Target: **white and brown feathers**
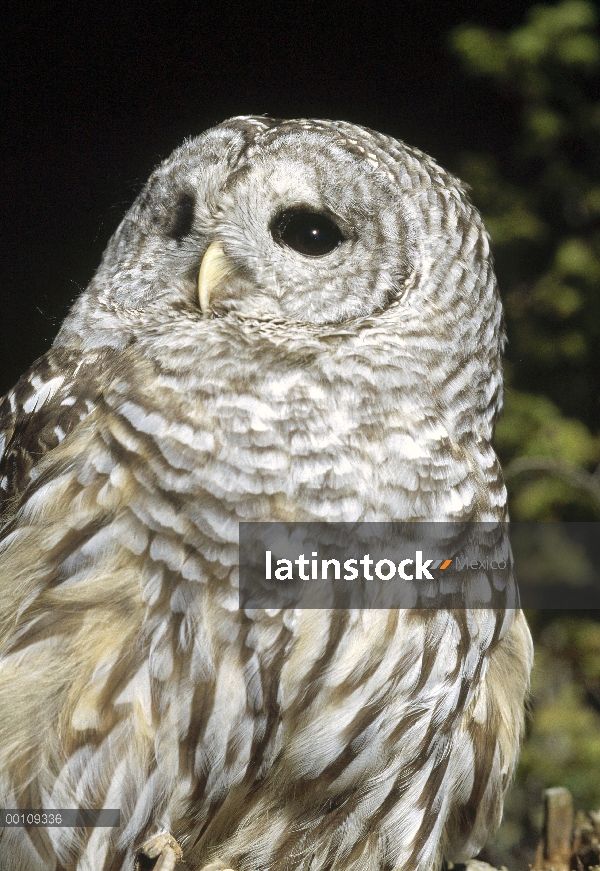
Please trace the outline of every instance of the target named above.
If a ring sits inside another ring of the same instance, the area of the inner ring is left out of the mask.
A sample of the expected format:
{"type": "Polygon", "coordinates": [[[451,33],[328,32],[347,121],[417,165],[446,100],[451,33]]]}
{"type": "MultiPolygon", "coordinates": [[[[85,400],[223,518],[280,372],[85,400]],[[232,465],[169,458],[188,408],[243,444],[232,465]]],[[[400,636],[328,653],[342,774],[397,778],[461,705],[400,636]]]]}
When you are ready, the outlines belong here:
{"type": "Polygon", "coordinates": [[[387,137],[346,123],[239,118],[186,143],[156,171],[110,242],[98,272],[69,314],[52,348],[2,401],[2,482],[4,517],[0,541],[0,806],[13,808],[120,807],[121,829],[3,829],[0,835],[0,868],[12,871],[96,871],[173,866],[181,847],[188,868],[231,868],[235,871],[429,869],[474,855],[497,825],[518,752],[532,647],[523,615],[514,611],[240,611],[237,596],[237,526],[240,520],[492,520],[506,518],[505,491],[490,439],[501,401],[501,312],[485,230],[458,183],[428,157],[387,137]],[[320,216],[336,244],[315,256],[289,243],[288,222],[297,215],[320,216]]]}

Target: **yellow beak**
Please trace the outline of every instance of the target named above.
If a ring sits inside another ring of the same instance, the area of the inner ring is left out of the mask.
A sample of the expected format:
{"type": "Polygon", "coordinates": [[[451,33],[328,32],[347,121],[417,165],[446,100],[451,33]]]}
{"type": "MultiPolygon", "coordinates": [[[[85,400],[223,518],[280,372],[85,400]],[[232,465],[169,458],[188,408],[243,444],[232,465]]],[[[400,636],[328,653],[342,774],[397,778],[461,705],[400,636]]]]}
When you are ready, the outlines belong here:
{"type": "Polygon", "coordinates": [[[198,279],[198,297],[201,310],[205,316],[209,313],[211,297],[219,284],[230,274],[234,271],[234,267],[227,258],[220,242],[212,242],[206,251],[201,264],[198,279]]]}

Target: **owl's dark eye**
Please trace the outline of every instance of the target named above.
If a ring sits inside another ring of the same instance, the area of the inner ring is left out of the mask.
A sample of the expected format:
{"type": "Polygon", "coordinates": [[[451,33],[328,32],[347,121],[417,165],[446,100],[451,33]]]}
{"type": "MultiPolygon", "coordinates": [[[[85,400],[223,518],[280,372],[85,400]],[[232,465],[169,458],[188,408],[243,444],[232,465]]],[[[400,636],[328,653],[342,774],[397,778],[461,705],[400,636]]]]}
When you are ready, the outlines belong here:
{"type": "Polygon", "coordinates": [[[295,210],[282,213],[276,220],[271,229],[275,239],[302,254],[314,257],[319,257],[329,253],[337,247],[344,239],[343,234],[333,221],[321,214],[308,211],[295,210]]]}

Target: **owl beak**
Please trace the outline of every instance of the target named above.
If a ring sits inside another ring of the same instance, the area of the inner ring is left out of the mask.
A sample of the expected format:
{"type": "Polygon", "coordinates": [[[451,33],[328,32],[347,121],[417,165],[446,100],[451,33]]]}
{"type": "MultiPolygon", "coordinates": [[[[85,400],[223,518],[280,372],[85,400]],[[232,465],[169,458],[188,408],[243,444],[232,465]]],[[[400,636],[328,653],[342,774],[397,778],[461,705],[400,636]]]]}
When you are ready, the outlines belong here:
{"type": "Polygon", "coordinates": [[[234,271],[234,267],[228,259],[220,242],[211,242],[205,253],[201,265],[198,278],[198,297],[201,310],[206,317],[209,313],[211,297],[218,286],[226,277],[234,271]]]}

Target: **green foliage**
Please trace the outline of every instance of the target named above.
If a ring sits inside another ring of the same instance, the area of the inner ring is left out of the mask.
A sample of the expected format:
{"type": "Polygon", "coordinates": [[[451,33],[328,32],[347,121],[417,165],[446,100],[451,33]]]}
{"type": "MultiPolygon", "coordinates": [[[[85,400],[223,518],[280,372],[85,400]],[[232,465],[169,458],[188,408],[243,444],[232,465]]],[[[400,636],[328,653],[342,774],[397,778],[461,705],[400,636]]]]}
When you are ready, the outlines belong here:
{"type": "MultiPolygon", "coordinates": [[[[600,170],[600,101],[593,98],[593,75],[600,66],[600,41],[594,29],[598,17],[594,6],[585,0],[565,0],[552,6],[534,5],[529,9],[525,23],[506,33],[465,24],[451,33],[451,46],[471,75],[487,78],[507,101],[507,111],[520,117],[520,130],[503,155],[466,153],[460,158],[460,173],[471,186],[473,198],[483,213],[494,245],[509,334],[506,410],[497,432],[497,448],[504,463],[518,456],[551,456],[589,473],[600,461],[598,382],[600,370],[600,170]]],[[[517,519],[570,518],[569,506],[582,501],[574,488],[558,481],[520,480],[511,481],[511,515],[517,519]]],[[[584,500],[589,519],[600,518],[600,508],[584,500]]]]}
{"type": "MultiPolygon", "coordinates": [[[[525,793],[539,793],[548,783],[566,785],[577,797],[582,807],[595,808],[600,806],[600,780],[597,775],[600,768],[600,714],[585,704],[585,689],[567,668],[556,668],[557,654],[568,652],[572,657],[573,650],[552,652],[540,645],[533,687],[537,705],[529,739],[523,749],[520,765],[520,777],[525,793]]],[[[553,637],[546,633],[545,642],[549,643],[553,637]]],[[[561,635],[562,626],[557,627],[561,635]]]]}
{"type": "Polygon", "coordinates": [[[579,420],[564,417],[554,403],[546,397],[510,391],[507,396],[506,409],[498,423],[496,436],[497,444],[507,459],[517,455],[558,457],[575,465],[585,466],[600,459],[600,447],[597,439],[593,438],[585,425],[579,420]]]}
{"type": "Polygon", "coordinates": [[[544,87],[545,81],[540,68],[545,60],[558,61],[561,66],[594,71],[600,61],[600,48],[594,35],[589,32],[596,24],[597,14],[593,4],[584,0],[565,0],[553,6],[535,5],[529,9],[527,23],[506,34],[484,28],[468,25],[457,28],[452,35],[452,46],[470,72],[476,75],[490,75],[496,78],[513,78],[537,92],[544,87]]]}
{"type": "Polygon", "coordinates": [[[591,614],[566,617],[556,612],[528,612],[528,617],[536,638],[536,661],[532,682],[533,705],[516,781],[507,798],[504,823],[489,851],[489,856],[497,866],[506,861],[514,869],[531,861],[542,823],[542,805],[540,799],[542,790],[551,786],[565,786],[571,790],[579,808],[600,808],[600,641],[600,626],[597,615],[591,614]]]}
{"type": "MultiPolygon", "coordinates": [[[[505,308],[509,341],[505,409],[496,429],[496,446],[505,468],[512,518],[532,520],[581,519],[600,520],[600,108],[596,76],[600,66],[596,5],[584,0],[564,0],[553,5],[531,5],[522,24],[506,32],[465,24],[450,33],[451,46],[469,75],[486,79],[505,103],[507,116],[518,120],[515,135],[501,153],[462,153],[458,163],[459,174],[470,184],[473,199],[482,212],[491,236],[505,308]]],[[[600,808],[600,615],[548,612],[528,614],[537,644],[528,735],[515,785],[507,801],[505,820],[487,858],[515,869],[532,862],[542,817],[541,791],[547,787],[563,785],[571,789],[579,809],[600,808]]]]}
{"type": "MultiPolygon", "coordinates": [[[[505,410],[498,423],[496,434],[496,446],[506,463],[519,457],[551,458],[564,463],[566,467],[585,468],[600,461],[600,441],[593,437],[583,422],[574,418],[566,418],[548,397],[509,390],[506,397],[505,410]]],[[[592,516],[596,511],[600,518],[600,504],[590,503],[588,494],[582,491],[577,481],[563,480],[549,473],[540,478],[517,479],[518,486],[512,487],[513,479],[510,473],[512,466],[507,465],[507,479],[512,491],[511,508],[512,516],[521,520],[559,520],[574,501],[587,509],[592,516]]]]}

